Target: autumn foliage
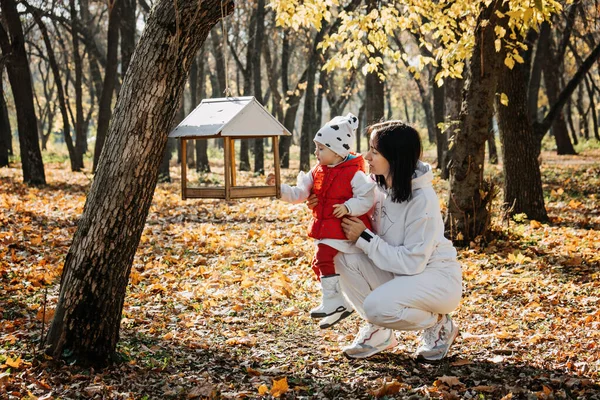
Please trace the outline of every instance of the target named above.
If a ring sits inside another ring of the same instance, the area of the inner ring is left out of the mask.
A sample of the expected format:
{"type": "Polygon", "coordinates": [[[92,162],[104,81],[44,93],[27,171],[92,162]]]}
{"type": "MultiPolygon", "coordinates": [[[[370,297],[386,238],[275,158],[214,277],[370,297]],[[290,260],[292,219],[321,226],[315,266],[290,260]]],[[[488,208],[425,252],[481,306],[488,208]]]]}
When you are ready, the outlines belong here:
{"type": "MultiPolygon", "coordinates": [[[[600,388],[600,286],[599,282],[600,250],[600,154],[596,151],[565,159],[545,154],[542,170],[550,223],[543,224],[520,217],[504,218],[498,207],[493,225],[493,242],[474,242],[458,251],[464,270],[464,300],[455,315],[462,331],[446,362],[438,365],[418,364],[412,357],[417,337],[414,333],[398,333],[400,344],[395,350],[359,362],[343,359],[339,348],[352,340],[361,322],[357,317],[346,319],[338,329],[321,331],[306,312],[318,301],[318,288],[308,264],[314,248],[305,233],[310,216],[304,205],[293,206],[269,199],[181,201],[178,176],[173,184],[159,184],[133,266],[122,316],[118,363],[101,370],[87,369],[48,359],[39,348],[43,328],[47,330],[57,298],[61,270],[90,186],[90,175],[69,172],[67,164],[45,164],[49,185],[40,188],[24,186],[19,167],[0,169],[0,397],[40,399],[77,398],[141,399],[146,398],[409,398],[539,398],[597,398],[600,388]]],[[[284,181],[294,182],[294,171],[284,171],[284,181]]],[[[444,191],[446,183],[436,178],[437,189],[444,191]]],[[[263,184],[249,174],[245,179],[263,184]]]]}

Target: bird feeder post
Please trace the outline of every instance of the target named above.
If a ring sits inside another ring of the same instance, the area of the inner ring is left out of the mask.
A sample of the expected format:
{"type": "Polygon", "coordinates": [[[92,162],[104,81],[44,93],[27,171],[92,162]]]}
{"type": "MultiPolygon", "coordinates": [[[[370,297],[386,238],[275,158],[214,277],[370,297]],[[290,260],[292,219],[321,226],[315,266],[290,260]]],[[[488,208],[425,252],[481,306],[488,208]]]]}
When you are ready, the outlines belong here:
{"type": "Polygon", "coordinates": [[[231,180],[232,186],[237,186],[236,178],[236,174],[235,153],[235,140],[231,139],[230,140],[230,150],[229,155],[230,153],[231,174],[231,180]]]}
{"type": "Polygon", "coordinates": [[[187,159],[185,155],[187,154],[187,141],[184,137],[180,138],[181,144],[181,152],[182,156],[181,167],[181,182],[182,200],[186,200],[187,184],[187,159]]]}
{"type": "Polygon", "coordinates": [[[224,173],[225,195],[225,200],[229,201],[231,198],[232,172],[231,163],[231,152],[232,154],[231,143],[232,139],[229,137],[225,137],[224,140],[224,173]]]}
{"type": "Polygon", "coordinates": [[[273,140],[274,165],[275,173],[275,180],[276,194],[276,198],[281,198],[281,186],[280,171],[279,148],[279,137],[274,135],[273,140]]]}

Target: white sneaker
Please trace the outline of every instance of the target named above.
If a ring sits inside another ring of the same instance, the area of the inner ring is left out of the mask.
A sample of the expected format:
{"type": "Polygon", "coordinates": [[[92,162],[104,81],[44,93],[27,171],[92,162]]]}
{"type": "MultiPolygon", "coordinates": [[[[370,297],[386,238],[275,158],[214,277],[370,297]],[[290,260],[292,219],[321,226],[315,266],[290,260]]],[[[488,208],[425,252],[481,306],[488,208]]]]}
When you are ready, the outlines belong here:
{"type": "Polygon", "coordinates": [[[335,313],[320,320],[319,323],[319,327],[322,329],[327,329],[332,327],[336,324],[352,314],[355,311],[349,308],[347,310],[337,313],[335,313]]]}
{"type": "Polygon", "coordinates": [[[458,334],[458,328],[451,318],[449,314],[441,316],[443,317],[431,327],[424,330],[421,337],[421,343],[416,352],[417,358],[427,361],[440,361],[446,356],[451,345],[458,334]]]}
{"type": "Polygon", "coordinates": [[[346,357],[353,358],[365,358],[394,347],[398,344],[393,330],[381,327],[369,323],[362,327],[354,341],[350,346],[343,348],[343,352],[346,357]]]}
{"type": "Polygon", "coordinates": [[[313,318],[324,318],[336,313],[340,313],[347,311],[346,302],[341,291],[339,281],[339,275],[330,275],[321,277],[322,301],[320,305],[310,311],[310,316],[313,318]]]}

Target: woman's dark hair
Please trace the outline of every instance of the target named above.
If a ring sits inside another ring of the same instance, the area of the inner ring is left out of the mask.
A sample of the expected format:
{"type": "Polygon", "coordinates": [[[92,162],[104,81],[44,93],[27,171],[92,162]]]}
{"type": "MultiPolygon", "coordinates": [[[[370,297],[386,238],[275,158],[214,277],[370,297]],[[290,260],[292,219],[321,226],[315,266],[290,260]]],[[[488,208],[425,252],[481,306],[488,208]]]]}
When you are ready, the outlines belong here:
{"type": "MultiPolygon", "coordinates": [[[[422,150],[421,140],[417,131],[412,127],[398,120],[394,120],[371,125],[368,129],[367,133],[369,134],[371,146],[385,158],[390,165],[390,172],[392,185],[390,193],[392,201],[399,203],[410,199],[412,191],[411,183],[413,175],[416,169],[422,150]]],[[[387,188],[385,177],[381,175],[376,175],[376,181],[382,188],[387,188]]]]}

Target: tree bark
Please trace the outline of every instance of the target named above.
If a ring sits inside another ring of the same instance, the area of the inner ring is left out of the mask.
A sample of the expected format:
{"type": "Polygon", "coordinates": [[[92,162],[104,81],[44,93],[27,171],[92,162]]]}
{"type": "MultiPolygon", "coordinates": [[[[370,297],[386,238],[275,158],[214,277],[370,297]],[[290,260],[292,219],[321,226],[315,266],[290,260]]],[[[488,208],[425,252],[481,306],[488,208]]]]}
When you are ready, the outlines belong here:
{"type": "MultiPolygon", "coordinates": [[[[316,113],[315,106],[315,81],[318,65],[318,56],[314,50],[308,61],[306,86],[305,93],[301,132],[300,143],[300,164],[299,169],[302,171],[308,171],[310,168],[310,157],[311,141],[315,132],[313,132],[315,122],[314,122],[316,113]]],[[[322,39],[324,31],[324,26],[318,33],[314,43],[319,43],[322,39]]]]}
{"type": "Polygon", "coordinates": [[[28,9],[32,14],[41,32],[44,41],[49,62],[53,75],[56,86],[63,126],[63,135],[68,152],[72,171],[76,171],[77,165],[75,162],[76,158],[74,145],[71,133],[68,111],[68,107],[63,87],[63,83],[60,74],[60,70],[47,28],[42,19],[41,11],[28,5],[28,9]]]}
{"type": "MultiPolygon", "coordinates": [[[[262,93],[262,79],[261,68],[262,50],[265,34],[265,0],[257,0],[256,7],[256,14],[254,34],[254,49],[251,60],[254,95],[258,102],[264,106],[265,104],[262,93]]],[[[254,169],[255,173],[264,174],[264,142],[263,138],[258,138],[254,140],[254,169]]]]}
{"type": "Polygon", "coordinates": [[[2,75],[3,70],[3,66],[0,66],[0,168],[9,166],[9,156],[12,155],[12,132],[7,107],[4,96],[3,79],[2,75]]]}
{"type": "MultiPolygon", "coordinates": [[[[119,335],[119,326],[129,273],[151,203],[158,176],[158,170],[175,114],[178,108],[192,59],[214,25],[221,17],[220,0],[198,2],[194,0],[159,0],[155,4],[133,56],[120,93],[96,174],[66,260],[61,281],[59,298],[54,317],[46,338],[47,352],[57,358],[65,357],[79,362],[103,365],[114,354],[119,335]]],[[[227,0],[225,14],[233,11],[233,2],[227,0]]]]}
{"type": "Polygon", "coordinates": [[[445,85],[440,87],[434,82],[432,83],[433,105],[433,113],[435,134],[435,138],[437,154],[437,167],[440,171],[443,179],[447,179],[447,167],[448,145],[448,136],[440,129],[440,125],[445,121],[445,85]]]}
{"type": "Polygon", "coordinates": [[[488,136],[487,140],[488,146],[488,159],[490,164],[496,165],[498,162],[498,157],[496,144],[495,139],[495,133],[493,121],[493,117],[489,123],[488,136]]]}
{"type": "Polygon", "coordinates": [[[500,20],[496,11],[506,12],[508,5],[501,0],[493,0],[488,6],[483,5],[479,15],[475,35],[475,43],[469,65],[460,115],[461,129],[455,136],[450,169],[450,191],[449,195],[447,225],[452,238],[468,242],[487,233],[490,220],[490,213],[489,209],[493,195],[493,188],[483,180],[485,145],[488,134],[489,121],[493,113],[493,104],[502,57],[495,50],[494,39],[495,41],[494,27],[505,22],[500,20]]]}
{"type": "Polygon", "coordinates": [[[509,100],[508,105],[497,104],[498,120],[503,155],[504,189],[504,205],[511,215],[524,213],[531,219],[541,221],[547,221],[548,217],[545,209],[540,168],[536,153],[532,151],[536,145],[536,141],[527,105],[527,93],[523,92],[527,89],[527,64],[520,64],[516,63],[512,70],[503,67],[498,86],[498,91],[507,95],[509,100]]]}
{"type": "Polygon", "coordinates": [[[121,58],[121,78],[125,75],[130,63],[131,57],[135,48],[136,22],[136,18],[135,14],[136,8],[136,0],[118,0],[121,2],[120,9],[121,24],[120,25],[120,36],[121,58]]]}
{"type": "Polygon", "coordinates": [[[99,103],[97,130],[92,171],[96,171],[101,152],[106,139],[108,128],[112,113],[112,106],[113,92],[118,78],[117,74],[118,60],[119,31],[120,27],[120,13],[123,0],[109,0],[108,5],[107,51],[107,65],[105,71],[103,86],[99,103]]]}
{"type": "Polygon", "coordinates": [[[538,100],[541,83],[543,63],[547,56],[549,35],[550,35],[550,24],[547,22],[543,22],[541,26],[539,35],[537,41],[535,56],[532,62],[531,71],[528,87],[528,110],[531,121],[536,121],[538,117],[538,100]]]}
{"type": "Polygon", "coordinates": [[[14,0],[0,0],[0,4],[4,15],[8,31],[0,23],[0,46],[3,56],[8,58],[6,68],[13,95],[17,116],[20,150],[24,182],[31,185],[46,184],[44,167],[38,137],[37,120],[34,106],[32,81],[25,46],[25,40],[21,23],[16,4],[14,0]]]}
{"type": "MultiPolygon", "coordinates": [[[[199,172],[210,172],[210,166],[207,152],[208,146],[208,140],[196,140],[196,170],[199,172]]],[[[205,82],[206,78],[205,63],[205,48],[203,45],[197,57],[198,69],[198,78],[197,85],[195,89],[201,99],[205,99],[206,95],[205,82]]]]}
{"type": "Polygon", "coordinates": [[[376,73],[367,73],[365,80],[365,92],[366,90],[365,111],[366,119],[365,123],[368,125],[379,122],[384,118],[384,82],[380,80],[376,73]]]}
{"type": "MultiPolygon", "coordinates": [[[[69,0],[72,34],[73,58],[75,77],[74,85],[75,93],[75,99],[76,115],[74,123],[75,125],[75,163],[76,167],[75,171],[79,171],[84,168],[83,157],[87,148],[84,126],[83,99],[83,63],[81,54],[79,48],[79,40],[76,27],[79,20],[75,4],[75,0],[69,0]]],[[[81,5],[82,8],[87,8],[87,6],[81,5]]]]}
{"type": "Polygon", "coordinates": [[[454,142],[454,138],[459,126],[461,99],[464,80],[462,79],[447,79],[444,84],[445,88],[445,117],[444,121],[446,125],[443,135],[446,137],[447,147],[447,153],[445,157],[445,164],[441,167],[440,176],[444,179],[449,179],[449,162],[452,158],[452,147],[448,144],[454,142]]]}

